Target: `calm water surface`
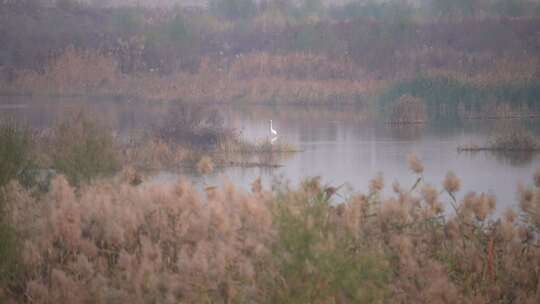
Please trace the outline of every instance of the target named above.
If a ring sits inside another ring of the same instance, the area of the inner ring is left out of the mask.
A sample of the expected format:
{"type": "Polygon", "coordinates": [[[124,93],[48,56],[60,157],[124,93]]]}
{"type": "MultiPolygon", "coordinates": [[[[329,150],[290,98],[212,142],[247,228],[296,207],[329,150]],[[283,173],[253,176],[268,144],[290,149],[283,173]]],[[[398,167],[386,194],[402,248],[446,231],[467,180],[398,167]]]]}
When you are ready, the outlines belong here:
{"type": "MultiPolygon", "coordinates": [[[[227,168],[218,170],[211,176],[204,178],[193,173],[186,173],[187,177],[198,183],[221,185],[225,176],[233,183],[248,190],[253,180],[260,176],[267,187],[276,179],[295,185],[305,177],[321,176],[324,183],[336,186],[346,184],[342,194],[367,191],[369,180],[379,173],[383,174],[387,193],[391,192],[391,185],[396,179],[405,187],[410,187],[417,178],[408,168],[407,155],[415,152],[425,166],[424,179],[433,185],[440,186],[448,170],[452,170],[460,177],[462,184],[461,197],[470,190],[495,194],[498,199],[498,207],[516,207],[516,191],[518,183],[530,184],[535,169],[540,168],[540,157],[533,155],[502,156],[487,152],[471,153],[457,153],[457,145],[474,142],[482,144],[499,122],[489,121],[464,122],[458,121],[436,121],[424,127],[393,129],[371,117],[363,110],[351,108],[304,108],[297,106],[263,106],[219,107],[227,126],[235,128],[246,138],[253,141],[265,141],[270,135],[268,122],[271,118],[280,135],[277,140],[292,144],[304,151],[278,160],[280,168],[227,168]]],[[[0,114],[12,116],[25,121],[38,128],[46,128],[67,111],[76,111],[82,107],[86,108],[100,120],[122,134],[147,129],[159,124],[172,105],[154,103],[150,104],[96,100],[68,99],[56,100],[19,97],[15,98],[0,98],[0,114]]],[[[174,182],[179,176],[173,172],[162,172],[153,178],[151,182],[164,183],[174,182]]],[[[533,121],[526,124],[535,134],[540,135],[540,124],[533,121]]]]}

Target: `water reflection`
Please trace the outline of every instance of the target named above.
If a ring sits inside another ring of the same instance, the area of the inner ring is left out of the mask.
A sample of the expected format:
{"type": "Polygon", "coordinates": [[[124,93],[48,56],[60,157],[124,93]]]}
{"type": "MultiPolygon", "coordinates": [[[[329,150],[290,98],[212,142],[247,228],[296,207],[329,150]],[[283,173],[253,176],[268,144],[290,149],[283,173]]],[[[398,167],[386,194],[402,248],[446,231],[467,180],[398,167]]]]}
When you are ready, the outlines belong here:
{"type": "MultiPolygon", "coordinates": [[[[496,124],[491,121],[438,120],[424,126],[411,126],[404,128],[390,128],[379,119],[376,113],[353,107],[316,107],[304,108],[297,106],[233,106],[219,108],[225,125],[241,132],[243,137],[252,141],[269,140],[268,122],[271,118],[280,134],[278,141],[290,143],[301,149],[303,153],[278,155],[268,154],[239,156],[236,164],[227,164],[211,176],[204,178],[204,182],[209,185],[220,184],[225,175],[234,183],[249,190],[252,183],[259,175],[267,188],[276,180],[285,180],[294,185],[306,177],[322,176],[324,183],[335,185],[348,183],[357,191],[367,191],[369,180],[379,172],[383,173],[386,183],[386,191],[389,195],[392,182],[397,179],[405,187],[414,183],[415,177],[408,168],[406,159],[409,153],[416,153],[426,168],[424,179],[439,187],[448,170],[453,170],[462,181],[463,189],[457,196],[461,197],[469,190],[496,194],[502,206],[514,206],[517,182],[529,183],[535,169],[540,167],[540,159],[535,155],[525,154],[457,153],[457,146],[461,144],[485,142],[496,124]],[[242,166],[240,162],[267,164],[269,166],[242,166]]],[[[36,128],[44,128],[51,125],[68,110],[83,106],[96,113],[98,118],[121,134],[127,134],[143,131],[160,124],[173,107],[178,105],[162,103],[132,103],[108,101],[90,101],[82,99],[69,99],[55,100],[22,98],[0,100],[0,114],[14,116],[18,119],[27,121],[36,128]],[[12,106],[19,104],[27,106],[12,106]]],[[[162,172],[155,182],[172,182],[179,176],[175,173],[162,172]]],[[[531,122],[526,125],[535,135],[540,135],[540,124],[531,122]]],[[[183,172],[194,181],[199,183],[203,178],[192,172],[183,172]]]]}
{"type": "Polygon", "coordinates": [[[496,159],[499,163],[506,164],[517,167],[528,167],[532,165],[535,161],[537,157],[538,153],[535,151],[511,151],[507,152],[499,151],[495,151],[491,152],[486,152],[492,154],[496,159]]]}
{"type": "Polygon", "coordinates": [[[391,137],[397,140],[406,141],[413,141],[421,139],[422,137],[425,126],[422,124],[410,124],[406,125],[399,126],[393,125],[387,125],[388,130],[389,129],[391,137]]]}

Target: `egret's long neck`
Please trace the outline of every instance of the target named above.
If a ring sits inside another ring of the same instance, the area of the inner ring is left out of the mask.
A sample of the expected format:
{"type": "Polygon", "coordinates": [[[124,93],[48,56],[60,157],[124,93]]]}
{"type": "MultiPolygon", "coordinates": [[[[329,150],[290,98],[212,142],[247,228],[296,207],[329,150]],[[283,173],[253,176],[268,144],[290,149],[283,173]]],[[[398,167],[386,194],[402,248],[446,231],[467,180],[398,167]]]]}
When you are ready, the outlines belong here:
{"type": "Polygon", "coordinates": [[[270,120],[270,124],[271,130],[273,129],[272,120],[270,120]]]}

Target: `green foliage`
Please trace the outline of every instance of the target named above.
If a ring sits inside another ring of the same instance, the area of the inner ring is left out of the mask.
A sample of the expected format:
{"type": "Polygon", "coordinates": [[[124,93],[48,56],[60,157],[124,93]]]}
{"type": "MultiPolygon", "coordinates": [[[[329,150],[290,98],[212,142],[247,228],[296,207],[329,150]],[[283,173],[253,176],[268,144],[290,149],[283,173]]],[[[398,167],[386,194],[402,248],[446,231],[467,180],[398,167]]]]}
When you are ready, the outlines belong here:
{"type": "Polygon", "coordinates": [[[71,10],[75,9],[82,4],[79,1],[75,0],[56,0],[55,3],[56,7],[57,7],[64,10],[71,10]]]}
{"type": "Polygon", "coordinates": [[[316,50],[318,45],[324,42],[324,38],[322,34],[317,30],[315,26],[306,26],[301,29],[295,34],[293,42],[293,48],[303,51],[316,50]]]}
{"type": "Polygon", "coordinates": [[[387,292],[386,286],[389,279],[388,258],[381,252],[373,248],[367,248],[339,223],[333,219],[335,208],[331,205],[327,192],[320,188],[317,180],[308,180],[303,187],[307,193],[285,196],[278,205],[275,217],[278,229],[278,240],[273,250],[274,257],[279,278],[275,278],[269,289],[272,295],[270,300],[274,303],[325,303],[340,300],[353,303],[376,303],[383,302],[387,292]]]}
{"type": "Polygon", "coordinates": [[[511,0],[498,0],[500,1],[496,1],[496,5],[495,6],[499,14],[503,15],[504,16],[511,16],[515,17],[523,14],[526,9],[522,4],[521,1],[511,0]]]}
{"type": "Polygon", "coordinates": [[[441,17],[449,18],[462,17],[468,17],[475,16],[478,10],[479,10],[480,2],[479,0],[455,0],[451,1],[443,0],[433,0],[432,4],[435,14],[441,17]]]}
{"type": "Polygon", "coordinates": [[[190,33],[184,17],[180,13],[170,22],[168,31],[170,39],[176,44],[181,45],[189,42],[190,37],[190,33]]]}
{"type": "Polygon", "coordinates": [[[332,13],[333,17],[344,20],[349,19],[370,18],[368,19],[393,23],[401,19],[412,19],[412,18],[416,12],[414,8],[408,4],[399,2],[382,2],[384,3],[368,1],[369,2],[351,2],[341,7],[333,8],[332,13]]]}
{"type": "MultiPolygon", "coordinates": [[[[16,288],[16,286],[22,273],[22,265],[20,259],[21,250],[20,246],[20,242],[14,229],[2,219],[0,219],[0,287],[16,288]]],[[[0,302],[3,301],[1,293],[0,295],[0,302]]],[[[2,195],[0,192],[0,200],[2,199],[2,195]]]]}
{"type": "Polygon", "coordinates": [[[337,34],[332,29],[332,28],[320,26],[319,24],[305,24],[294,31],[293,38],[289,43],[290,50],[312,53],[318,53],[331,52],[340,48],[344,43],[340,41],[337,34]]]}
{"type": "Polygon", "coordinates": [[[105,129],[100,127],[81,112],[73,118],[65,120],[56,126],[52,159],[54,168],[66,175],[71,184],[78,185],[82,182],[87,182],[92,180],[97,177],[110,175],[116,172],[120,169],[120,164],[111,133],[105,129]]]}
{"type": "Polygon", "coordinates": [[[396,11],[395,15],[390,14],[385,21],[375,22],[365,19],[359,19],[354,22],[354,30],[346,40],[348,44],[348,50],[352,58],[361,65],[371,70],[382,70],[386,68],[393,68],[399,63],[395,61],[397,50],[404,50],[410,47],[413,43],[419,39],[418,31],[419,27],[413,21],[413,14],[401,13],[396,11]]]}
{"type": "MultiPolygon", "coordinates": [[[[24,172],[31,166],[30,155],[30,147],[31,143],[29,131],[25,128],[10,120],[0,120],[0,287],[9,287],[16,284],[20,271],[21,266],[19,262],[20,253],[19,242],[16,234],[12,227],[8,224],[5,215],[5,208],[6,200],[4,188],[9,181],[15,179],[22,179],[24,172]]],[[[3,301],[2,296],[0,293],[0,301],[3,301]]]]}
{"type": "Polygon", "coordinates": [[[142,27],[143,19],[140,12],[136,9],[130,8],[122,8],[118,9],[116,14],[114,14],[113,23],[114,27],[122,34],[134,34],[140,31],[142,27]]]}
{"type": "Polygon", "coordinates": [[[252,17],[256,14],[256,3],[252,0],[209,0],[209,7],[216,15],[231,19],[243,19],[247,18],[252,17]]]}
{"type": "Polygon", "coordinates": [[[30,158],[30,147],[31,143],[30,136],[30,132],[25,128],[12,121],[0,121],[0,187],[5,186],[10,180],[19,178],[23,176],[23,172],[28,169],[31,163],[30,158]]]}
{"type": "Polygon", "coordinates": [[[408,94],[423,99],[428,107],[434,107],[440,105],[447,105],[456,108],[460,103],[468,107],[477,107],[487,101],[503,102],[518,105],[525,104],[532,107],[537,106],[540,99],[540,82],[510,83],[479,87],[469,83],[465,83],[455,79],[444,77],[427,77],[421,76],[411,80],[396,83],[382,94],[379,99],[382,108],[386,108],[402,96],[408,94]]]}
{"type": "Polygon", "coordinates": [[[306,16],[317,16],[322,15],[325,9],[323,4],[321,0],[303,0],[299,9],[300,14],[306,16]]]}
{"type": "Polygon", "coordinates": [[[491,7],[491,13],[495,15],[502,16],[510,17],[533,16],[538,16],[540,13],[540,3],[528,0],[497,0],[493,2],[491,7]]]}

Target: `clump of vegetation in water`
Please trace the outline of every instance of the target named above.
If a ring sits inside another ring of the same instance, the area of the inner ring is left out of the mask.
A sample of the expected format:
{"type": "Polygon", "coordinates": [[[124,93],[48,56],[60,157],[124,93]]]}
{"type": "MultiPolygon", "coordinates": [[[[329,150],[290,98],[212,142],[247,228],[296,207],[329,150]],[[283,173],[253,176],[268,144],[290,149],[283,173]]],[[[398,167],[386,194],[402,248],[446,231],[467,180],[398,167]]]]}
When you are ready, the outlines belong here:
{"type": "Polygon", "coordinates": [[[198,105],[180,105],[171,108],[165,118],[162,124],[155,128],[154,132],[154,136],[167,143],[176,144],[190,147],[196,149],[208,149],[215,148],[220,142],[228,139],[234,137],[234,131],[225,128],[223,118],[216,109],[198,105]]]}
{"type": "Polygon", "coordinates": [[[506,152],[536,152],[540,151],[540,142],[536,136],[531,132],[522,127],[511,126],[507,127],[499,127],[489,138],[486,145],[484,146],[473,143],[458,146],[458,151],[483,151],[506,152]]]}
{"type": "Polygon", "coordinates": [[[540,150],[540,143],[534,134],[527,130],[523,128],[517,127],[507,128],[492,135],[488,142],[488,148],[492,150],[507,151],[536,151],[540,150]]]}
{"type": "Polygon", "coordinates": [[[228,152],[246,154],[269,153],[292,153],[301,151],[297,147],[281,140],[277,138],[275,141],[269,140],[265,140],[253,143],[240,138],[236,138],[232,141],[227,141],[223,142],[220,146],[220,151],[228,152]]]}
{"type": "MultiPolygon", "coordinates": [[[[275,164],[263,161],[257,162],[249,161],[245,158],[253,156],[275,155],[280,154],[298,152],[297,148],[278,139],[273,141],[267,140],[253,143],[241,138],[239,134],[233,130],[225,127],[222,117],[217,110],[195,105],[183,105],[174,108],[168,113],[163,123],[156,128],[150,136],[150,144],[144,149],[162,160],[157,162],[177,166],[182,163],[190,167],[194,167],[200,172],[198,163],[201,159],[201,153],[206,154],[213,159],[216,166],[266,166],[275,164]],[[150,147],[161,147],[158,152],[150,147]]],[[[132,154],[141,161],[147,153],[140,153],[135,149],[131,149],[132,154]],[[140,154],[139,157],[133,154],[140,154]]]]}

